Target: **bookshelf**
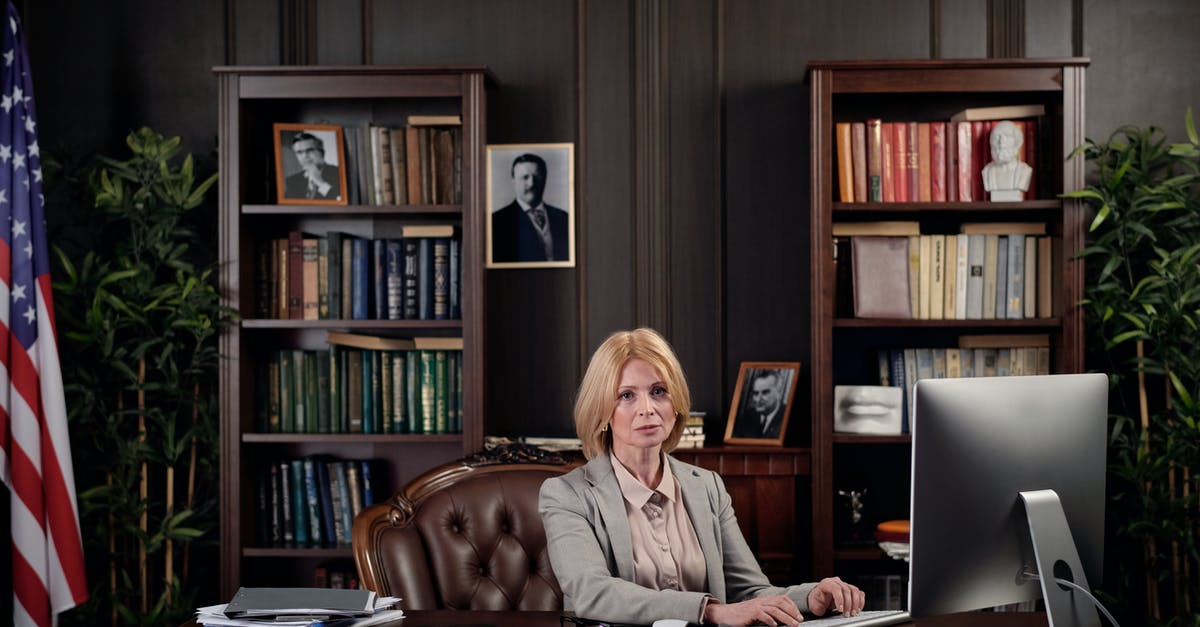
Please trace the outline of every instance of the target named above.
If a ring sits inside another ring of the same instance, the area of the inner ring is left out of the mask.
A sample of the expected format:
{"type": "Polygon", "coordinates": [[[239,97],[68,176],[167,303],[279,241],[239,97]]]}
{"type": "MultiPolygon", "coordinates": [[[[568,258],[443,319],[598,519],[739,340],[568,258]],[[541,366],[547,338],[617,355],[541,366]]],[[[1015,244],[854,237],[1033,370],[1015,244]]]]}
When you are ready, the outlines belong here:
{"type": "Polygon", "coordinates": [[[906,563],[890,559],[872,543],[848,540],[843,521],[848,515],[838,491],[866,489],[863,530],[868,539],[879,521],[908,518],[910,435],[860,435],[834,432],[835,385],[879,385],[877,350],[915,347],[954,348],[962,336],[974,334],[1044,334],[1049,337],[1050,373],[1071,373],[1083,370],[1083,316],[1076,304],[1083,292],[1083,264],[1071,258],[1084,244],[1084,208],[1079,202],[1059,199],[1058,194],[1082,187],[1084,163],[1065,158],[1083,139],[1085,58],[1064,59],[909,60],[813,62],[808,67],[811,101],[811,258],[813,282],[811,291],[812,515],[813,568],[815,577],[837,574],[849,578],[906,573],[906,563]],[[922,234],[957,234],[965,222],[1043,222],[1055,248],[1048,257],[1053,286],[1051,314],[1013,319],[952,319],[858,318],[839,296],[838,264],[849,259],[835,260],[834,223],[916,220],[922,234]],[[1043,105],[1045,113],[1034,120],[1038,135],[1034,151],[1036,196],[1015,202],[921,200],[842,202],[839,177],[836,123],[868,120],[944,122],[966,108],[1024,104],[1043,105]]]}
{"type": "Polygon", "coordinates": [[[264,542],[265,518],[259,498],[263,469],[276,462],[297,459],[376,460],[372,476],[375,501],[380,501],[426,469],[483,448],[485,294],[482,255],[484,249],[483,200],[486,88],[492,78],[483,66],[436,66],[248,67],[215,67],[219,85],[220,195],[220,280],[224,303],[238,312],[241,319],[221,336],[220,397],[220,596],[228,598],[241,586],[311,586],[320,572],[354,571],[349,544],[330,543],[301,547],[264,542]],[[460,338],[461,430],[449,433],[339,432],[279,432],[262,428],[260,411],[267,361],[284,350],[318,351],[328,349],[327,333],[333,331],[397,338],[460,338]],[[400,239],[408,226],[453,226],[458,244],[458,291],[461,316],[448,319],[350,319],[350,314],[330,319],[288,319],[259,309],[262,259],[260,245],[297,231],[318,236],[335,232],[369,240],[400,239]],[[275,193],[275,123],[322,124],[361,129],[371,125],[402,129],[413,116],[460,116],[457,194],[438,202],[379,203],[375,197],[349,191],[354,177],[349,172],[364,166],[350,142],[338,165],[348,173],[345,195],[359,202],[337,205],[279,204],[275,193]]]}

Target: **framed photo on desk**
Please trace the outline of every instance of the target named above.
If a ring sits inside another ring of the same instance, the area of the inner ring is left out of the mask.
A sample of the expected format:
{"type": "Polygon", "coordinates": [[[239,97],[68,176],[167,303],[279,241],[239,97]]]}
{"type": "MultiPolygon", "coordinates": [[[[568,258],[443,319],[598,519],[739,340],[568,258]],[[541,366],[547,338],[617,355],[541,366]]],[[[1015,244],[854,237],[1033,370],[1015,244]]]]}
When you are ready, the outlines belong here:
{"type": "Polygon", "coordinates": [[[279,204],[347,205],[345,162],[342,126],[314,124],[275,123],[273,127],[274,137],[277,200],[279,204]]]}
{"type": "Polygon", "coordinates": [[[800,362],[743,362],[740,367],[724,438],[724,443],[782,446],[785,435],[800,370],[800,362]]]}

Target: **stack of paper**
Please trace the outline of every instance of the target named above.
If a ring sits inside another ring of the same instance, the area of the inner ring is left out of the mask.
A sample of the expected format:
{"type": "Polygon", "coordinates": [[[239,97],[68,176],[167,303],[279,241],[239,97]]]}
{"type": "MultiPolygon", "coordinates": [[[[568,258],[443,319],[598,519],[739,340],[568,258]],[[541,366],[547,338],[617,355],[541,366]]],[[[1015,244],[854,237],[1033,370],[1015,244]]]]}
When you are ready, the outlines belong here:
{"type": "Polygon", "coordinates": [[[272,625],[276,627],[305,627],[315,625],[328,625],[364,627],[404,617],[401,610],[383,610],[398,603],[397,597],[376,597],[374,591],[339,589],[305,588],[242,588],[238,591],[231,603],[200,608],[197,612],[197,623],[204,625],[233,626],[251,626],[272,625]]]}

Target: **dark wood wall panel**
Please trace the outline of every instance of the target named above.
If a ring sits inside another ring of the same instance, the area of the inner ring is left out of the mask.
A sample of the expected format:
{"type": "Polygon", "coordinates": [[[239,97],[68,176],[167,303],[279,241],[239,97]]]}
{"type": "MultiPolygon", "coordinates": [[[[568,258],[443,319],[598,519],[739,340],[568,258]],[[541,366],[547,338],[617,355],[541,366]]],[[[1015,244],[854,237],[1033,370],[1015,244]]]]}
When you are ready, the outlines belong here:
{"type": "MultiPolygon", "coordinates": [[[[501,87],[488,93],[488,144],[570,142],[576,139],[577,16],[575,3],[556,0],[477,0],[449,2],[438,0],[372,2],[374,13],[369,16],[373,59],[376,64],[428,64],[478,63],[490,66],[501,87]]],[[[487,270],[487,433],[505,435],[559,431],[570,422],[571,406],[579,376],[579,327],[578,286],[574,269],[487,270]]]]}
{"type": "Polygon", "coordinates": [[[280,50],[280,0],[226,0],[230,7],[230,36],[233,41],[234,56],[227,63],[241,65],[272,65],[281,63],[280,50]]]}
{"type": "Polygon", "coordinates": [[[1040,57],[1063,58],[1072,56],[1072,28],[1073,24],[1072,3],[1061,0],[1025,0],[1026,5],[1024,13],[1025,45],[1025,57],[1040,57]]]}
{"type": "Polygon", "coordinates": [[[363,29],[362,0],[316,0],[316,47],[318,64],[364,64],[363,51],[363,29]]]}
{"type": "Polygon", "coordinates": [[[633,0],[584,0],[581,51],[582,93],[577,192],[580,230],[577,234],[581,264],[577,270],[581,283],[582,315],[581,326],[582,345],[579,351],[581,374],[592,351],[613,331],[633,327],[635,323],[633,288],[635,277],[633,250],[633,155],[632,4],[633,0]]]}
{"type": "Polygon", "coordinates": [[[983,58],[987,56],[987,8],[988,0],[931,0],[938,3],[940,10],[940,58],[983,58]]]}
{"type": "Polygon", "coordinates": [[[1190,0],[1167,0],[1151,3],[1126,3],[1115,0],[1089,0],[1084,3],[1084,55],[1091,58],[1086,87],[1087,105],[1085,128],[1087,136],[1098,141],[1106,140],[1114,130],[1127,123],[1143,127],[1154,125],[1163,128],[1173,141],[1185,141],[1184,118],[1188,105],[1194,107],[1194,115],[1200,116],[1200,84],[1195,75],[1195,61],[1200,58],[1200,38],[1196,37],[1196,28],[1200,23],[1200,3],[1190,0]]]}
{"type": "Polygon", "coordinates": [[[661,244],[669,249],[667,282],[670,292],[669,335],[689,379],[693,408],[709,413],[711,430],[723,425],[724,384],[721,371],[721,292],[722,260],[719,221],[721,213],[720,178],[720,96],[717,72],[719,48],[716,0],[675,0],[668,5],[668,87],[666,91],[669,123],[667,182],[670,218],[669,234],[661,244]]]}

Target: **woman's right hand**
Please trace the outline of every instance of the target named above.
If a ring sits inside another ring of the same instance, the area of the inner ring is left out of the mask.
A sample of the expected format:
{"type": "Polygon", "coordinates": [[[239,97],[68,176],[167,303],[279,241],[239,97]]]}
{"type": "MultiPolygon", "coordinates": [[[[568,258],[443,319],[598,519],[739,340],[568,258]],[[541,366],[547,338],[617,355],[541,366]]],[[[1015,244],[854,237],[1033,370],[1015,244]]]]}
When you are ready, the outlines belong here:
{"type": "Polygon", "coordinates": [[[772,627],[780,625],[796,626],[803,620],[801,613],[794,601],[785,595],[759,597],[736,603],[724,604],[711,600],[705,608],[704,619],[706,623],[733,625],[747,625],[762,624],[772,627]]]}

